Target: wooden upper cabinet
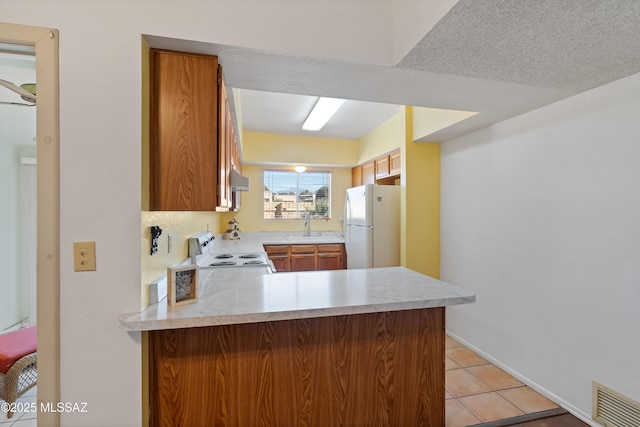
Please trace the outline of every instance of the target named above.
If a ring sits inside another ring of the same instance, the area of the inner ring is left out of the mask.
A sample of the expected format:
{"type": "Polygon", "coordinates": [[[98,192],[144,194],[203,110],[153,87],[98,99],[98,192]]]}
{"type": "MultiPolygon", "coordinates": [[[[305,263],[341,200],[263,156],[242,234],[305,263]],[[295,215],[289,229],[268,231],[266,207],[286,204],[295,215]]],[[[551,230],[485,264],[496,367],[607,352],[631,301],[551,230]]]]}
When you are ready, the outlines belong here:
{"type": "Polygon", "coordinates": [[[360,165],[353,168],[352,169],[352,187],[354,187],[362,185],[362,165],[360,165]]]}
{"type": "Polygon", "coordinates": [[[216,56],[150,49],[150,210],[197,211],[216,211],[240,210],[240,195],[231,191],[231,168],[240,172],[240,161],[233,118],[221,67],[216,56]]]}
{"type": "MultiPolygon", "coordinates": [[[[232,121],[233,139],[234,143],[232,145],[231,168],[241,174],[242,168],[240,162],[240,156],[239,152],[238,143],[235,134],[235,129],[232,121]]],[[[232,210],[239,211],[241,207],[242,192],[238,191],[233,191],[231,194],[232,210]]]]}
{"type": "Polygon", "coordinates": [[[373,160],[362,165],[362,185],[367,184],[374,184],[375,182],[375,163],[373,160]]]}
{"type": "Polygon", "coordinates": [[[230,181],[231,171],[231,137],[233,129],[233,121],[229,106],[227,89],[224,80],[222,69],[219,65],[217,73],[218,88],[219,94],[218,113],[218,171],[219,177],[217,210],[222,211],[227,211],[231,208],[232,204],[231,185],[230,181]]]}
{"type": "Polygon", "coordinates": [[[219,173],[221,177],[218,192],[219,193],[217,211],[226,211],[230,210],[239,211],[241,203],[241,193],[232,191],[231,182],[231,170],[241,173],[240,156],[232,112],[229,100],[228,92],[221,67],[219,68],[219,84],[220,100],[219,109],[220,113],[219,122],[219,173]]]}
{"type": "Polygon", "coordinates": [[[397,181],[401,172],[401,153],[399,149],[388,154],[352,168],[352,186],[369,184],[397,185],[397,181]]]}
{"type": "Polygon", "coordinates": [[[375,160],[375,175],[376,179],[383,178],[389,176],[389,156],[385,155],[375,160]]]}
{"type": "Polygon", "coordinates": [[[389,154],[389,164],[390,162],[389,170],[389,174],[393,176],[394,175],[400,175],[401,173],[401,154],[400,150],[397,150],[389,154]]]}
{"type": "MultiPolygon", "coordinates": [[[[230,167],[241,175],[242,169],[240,159],[239,143],[237,138],[232,114],[229,103],[227,103],[228,113],[228,126],[230,130],[229,144],[230,148],[230,167]]],[[[242,192],[238,191],[233,191],[231,194],[231,209],[235,211],[239,211],[241,206],[241,200],[242,192]]],[[[229,191],[231,191],[231,184],[229,181],[229,191]]]]}
{"type": "Polygon", "coordinates": [[[216,208],[218,180],[217,172],[218,156],[218,131],[217,127],[218,107],[218,58],[214,56],[150,49],[150,210],[192,211],[212,211],[216,208]]]}

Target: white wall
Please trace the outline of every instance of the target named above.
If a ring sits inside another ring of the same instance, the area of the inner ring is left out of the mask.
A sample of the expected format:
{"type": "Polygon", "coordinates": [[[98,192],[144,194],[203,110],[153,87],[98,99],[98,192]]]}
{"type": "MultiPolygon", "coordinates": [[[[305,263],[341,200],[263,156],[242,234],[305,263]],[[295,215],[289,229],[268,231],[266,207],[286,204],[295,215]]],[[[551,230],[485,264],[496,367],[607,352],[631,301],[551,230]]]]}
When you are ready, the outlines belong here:
{"type": "Polygon", "coordinates": [[[442,279],[475,291],[478,303],[448,309],[447,328],[500,363],[528,379],[584,415],[591,414],[591,380],[596,380],[640,401],[640,381],[637,373],[640,356],[640,122],[640,75],[635,75],[443,144],[442,149],[442,229],[442,279]]]}
{"type": "Polygon", "coordinates": [[[391,56],[389,5],[385,2],[355,1],[344,2],[254,1],[221,2],[217,1],[80,1],[75,0],[39,1],[3,0],[1,21],[17,24],[56,28],[60,31],[60,77],[61,307],[61,399],[66,402],[88,402],[88,414],[60,414],[63,426],[90,425],[131,426],[141,421],[141,370],[139,334],[127,334],[120,329],[118,319],[121,313],[137,311],[140,307],[141,109],[141,34],[147,34],[376,64],[388,64],[391,56]],[[97,272],[73,272],[72,241],[96,241],[97,272]]]}

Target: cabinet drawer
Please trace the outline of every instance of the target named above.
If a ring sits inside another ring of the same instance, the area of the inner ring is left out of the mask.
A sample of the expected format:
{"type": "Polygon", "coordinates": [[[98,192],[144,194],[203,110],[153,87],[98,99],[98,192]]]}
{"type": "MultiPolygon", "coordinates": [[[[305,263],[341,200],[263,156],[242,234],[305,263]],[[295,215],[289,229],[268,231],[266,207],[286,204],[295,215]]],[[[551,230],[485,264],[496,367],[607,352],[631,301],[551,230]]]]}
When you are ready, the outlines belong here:
{"type": "Polygon", "coordinates": [[[289,249],[288,245],[264,245],[264,248],[268,255],[269,254],[275,254],[288,253],[289,249]]]}
{"type": "Polygon", "coordinates": [[[291,253],[315,253],[316,249],[316,245],[291,245],[291,253]]]}
{"type": "Polygon", "coordinates": [[[318,250],[318,253],[333,252],[341,252],[342,248],[342,244],[318,244],[317,246],[318,250]]]}

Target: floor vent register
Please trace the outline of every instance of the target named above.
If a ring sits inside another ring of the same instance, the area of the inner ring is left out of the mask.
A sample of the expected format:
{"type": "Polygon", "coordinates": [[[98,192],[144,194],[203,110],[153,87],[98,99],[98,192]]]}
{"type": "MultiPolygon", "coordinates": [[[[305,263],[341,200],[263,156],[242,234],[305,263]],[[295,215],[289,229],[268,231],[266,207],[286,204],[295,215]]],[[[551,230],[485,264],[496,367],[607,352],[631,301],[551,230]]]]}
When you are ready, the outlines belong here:
{"type": "Polygon", "coordinates": [[[593,380],[592,419],[606,427],[621,427],[640,426],[640,403],[593,380]]]}

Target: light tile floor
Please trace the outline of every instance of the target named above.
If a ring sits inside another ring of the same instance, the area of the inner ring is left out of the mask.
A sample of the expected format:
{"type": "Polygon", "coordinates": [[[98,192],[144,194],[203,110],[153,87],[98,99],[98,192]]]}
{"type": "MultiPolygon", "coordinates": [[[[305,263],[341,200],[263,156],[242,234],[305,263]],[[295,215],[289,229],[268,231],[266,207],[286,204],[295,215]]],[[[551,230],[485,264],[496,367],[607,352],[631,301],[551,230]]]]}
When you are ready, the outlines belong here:
{"type": "MultiPolygon", "coordinates": [[[[37,413],[33,412],[15,412],[12,418],[8,419],[6,412],[0,411],[0,427],[37,427],[37,413]]],[[[19,398],[16,403],[28,404],[32,403],[36,403],[37,397],[37,387],[34,387],[26,392],[24,395],[19,398]]],[[[4,403],[4,400],[0,399],[0,403],[4,403]]]]}
{"type": "Polygon", "coordinates": [[[536,392],[452,338],[447,335],[445,344],[446,352],[445,365],[446,427],[462,427],[558,408],[557,404],[536,392]]]}

